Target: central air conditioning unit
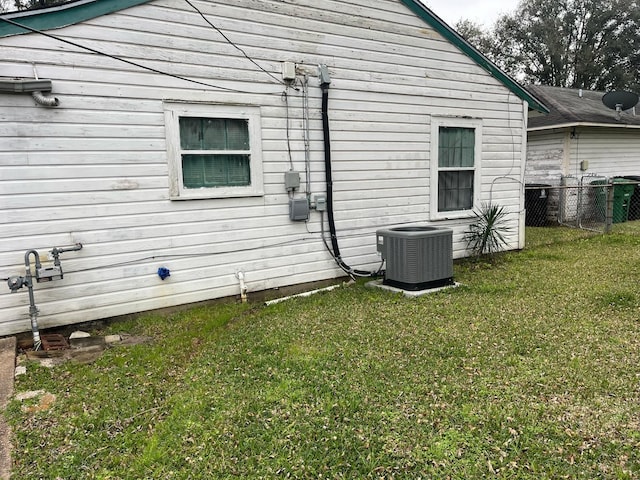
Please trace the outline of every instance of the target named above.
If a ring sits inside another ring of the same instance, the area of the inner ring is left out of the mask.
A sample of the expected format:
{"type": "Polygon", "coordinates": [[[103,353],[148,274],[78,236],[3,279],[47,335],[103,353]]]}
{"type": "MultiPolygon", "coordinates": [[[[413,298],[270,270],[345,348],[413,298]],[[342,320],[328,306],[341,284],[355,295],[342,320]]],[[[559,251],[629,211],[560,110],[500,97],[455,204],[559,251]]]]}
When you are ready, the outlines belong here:
{"type": "Polygon", "coordinates": [[[405,290],[414,291],[440,287],[454,284],[453,277],[453,252],[452,239],[453,231],[448,228],[425,226],[407,226],[380,230],[376,231],[377,239],[377,251],[381,253],[383,259],[386,263],[386,270],[383,284],[405,290]]]}

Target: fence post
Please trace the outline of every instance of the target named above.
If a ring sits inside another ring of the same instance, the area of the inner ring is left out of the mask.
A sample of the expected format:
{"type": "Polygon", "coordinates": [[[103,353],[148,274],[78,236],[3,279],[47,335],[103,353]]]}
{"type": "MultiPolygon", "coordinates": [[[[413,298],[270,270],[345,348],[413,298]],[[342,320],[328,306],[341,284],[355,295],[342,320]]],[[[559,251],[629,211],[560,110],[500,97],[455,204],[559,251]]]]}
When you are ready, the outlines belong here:
{"type": "Polygon", "coordinates": [[[605,229],[605,233],[610,233],[612,229],[613,220],[614,198],[614,185],[610,182],[606,187],[606,210],[605,229]]]}

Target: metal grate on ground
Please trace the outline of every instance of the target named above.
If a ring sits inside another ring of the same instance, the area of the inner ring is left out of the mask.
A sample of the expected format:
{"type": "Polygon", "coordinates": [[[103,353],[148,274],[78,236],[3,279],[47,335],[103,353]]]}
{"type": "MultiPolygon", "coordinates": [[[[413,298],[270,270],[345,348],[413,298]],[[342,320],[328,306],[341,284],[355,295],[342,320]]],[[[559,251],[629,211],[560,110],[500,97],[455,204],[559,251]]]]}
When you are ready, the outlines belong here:
{"type": "Polygon", "coordinates": [[[69,345],[64,336],[60,334],[42,334],[41,336],[42,350],[46,351],[65,350],[69,348],[69,345]]]}

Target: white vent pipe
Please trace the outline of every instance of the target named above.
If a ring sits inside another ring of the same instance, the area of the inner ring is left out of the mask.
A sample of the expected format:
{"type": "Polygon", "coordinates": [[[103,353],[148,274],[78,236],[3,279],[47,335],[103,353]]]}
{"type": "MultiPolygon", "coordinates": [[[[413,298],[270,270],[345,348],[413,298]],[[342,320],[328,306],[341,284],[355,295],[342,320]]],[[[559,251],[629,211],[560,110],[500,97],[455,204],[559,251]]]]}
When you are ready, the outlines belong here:
{"type": "Polygon", "coordinates": [[[241,299],[242,303],[246,303],[247,301],[247,291],[248,291],[247,287],[245,283],[245,279],[244,272],[240,271],[236,272],[236,274],[239,283],[241,299]]]}

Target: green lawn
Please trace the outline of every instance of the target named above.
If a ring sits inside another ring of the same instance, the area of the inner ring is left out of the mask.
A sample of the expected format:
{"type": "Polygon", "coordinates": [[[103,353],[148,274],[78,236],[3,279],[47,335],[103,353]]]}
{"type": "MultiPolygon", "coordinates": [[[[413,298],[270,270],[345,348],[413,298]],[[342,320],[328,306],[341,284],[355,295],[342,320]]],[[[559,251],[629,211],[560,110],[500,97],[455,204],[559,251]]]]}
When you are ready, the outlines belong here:
{"type": "Polygon", "coordinates": [[[12,401],[7,413],[14,430],[14,478],[77,479],[370,478],[478,479],[640,478],[640,230],[629,223],[607,236],[586,236],[574,230],[530,229],[531,248],[499,256],[494,262],[466,261],[456,264],[455,277],[464,286],[415,299],[367,288],[362,283],[272,306],[225,304],[164,316],[154,314],[111,326],[109,331],[153,336],[152,344],[111,348],[93,365],[64,364],[51,370],[29,363],[28,374],[17,379],[16,392],[43,389],[57,396],[51,410],[23,414],[23,402],[12,401]]]}

